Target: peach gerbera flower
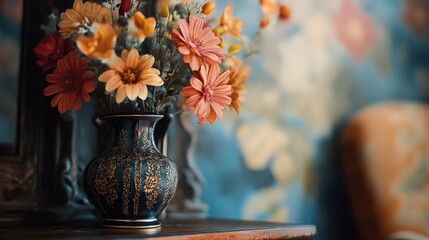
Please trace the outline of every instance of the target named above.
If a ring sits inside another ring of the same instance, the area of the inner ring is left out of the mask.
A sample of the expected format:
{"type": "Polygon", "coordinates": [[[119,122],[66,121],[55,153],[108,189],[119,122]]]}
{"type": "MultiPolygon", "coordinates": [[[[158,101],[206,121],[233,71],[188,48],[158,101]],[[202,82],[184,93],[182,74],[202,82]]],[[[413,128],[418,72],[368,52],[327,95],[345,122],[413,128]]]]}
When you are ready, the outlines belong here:
{"type": "Polygon", "coordinates": [[[191,77],[190,82],[191,86],[184,87],[181,91],[181,94],[188,98],[184,104],[194,109],[194,113],[198,116],[198,123],[202,124],[208,121],[212,124],[218,119],[222,119],[225,106],[231,104],[231,95],[233,91],[231,85],[228,85],[229,77],[229,70],[222,73],[221,74],[219,65],[202,65],[198,73],[191,77]]]}
{"type": "Polygon", "coordinates": [[[70,52],[64,57],[58,61],[57,67],[52,74],[48,74],[46,77],[46,82],[53,83],[44,89],[44,95],[48,96],[55,95],[51,102],[51,106],[54,107],[58,106],[59,113],[63,113],[69,110],[78,110],[81,106],[81,98],[86,102],[90,101],[90,97],[88,93],[90,93],[95,90],[95,84],[92,82],[93,78],[93,72],[87,70],[88,60],[84,58],[77,57],[74,52],[70,52]]]}
{"type": "Polygon", "coordinates": [[[105,90],[108,92],[114,92],[116,89],[116,102],[120,103],[125,100],[126,97],[133,102],[138,97],[144,101],[147,97],[148,93],[147,86],[161,86],[164,82],[159,76],[160,73],[158,69],[152,68],[155,60],[153,56],[147,54],[142,56],[141,57],[135,48],[130,51],[123,50],[120,57],[113,58],[109,61],[107,63],[111,69],[106,71],[99,76],[99,81],[106,83],[105,90]]]}
{"type": "Polygon", "coordinates": [[[239,113],[240,104],[243,100],[241,94],[246,92],[246,88],[244,86],[250,74],[250,66],[246,64],[243,68],[243,63],[240,59],[235,57],[230,57],[232,58],[228,58],[226,62],[229,66],[230,74],[230,79],[228,83],[228,84],[232,86],[233,92],[230,96],[232,100],[230,107],[235,110],[236,113],[239,113]]]}
{"type": "Polygon", "coordinates": [[[142,43],[146,37],[149,37],[154,35],[155,33],[156,21],[154,17],[145,18],[145,17],[141,12],[137,11],[134,16],[131,17],[128,26],[131,34],[137,39],[139,43],[142,43]]]}
{"type": "Polygon", "coordinates": [[[222,27],[222,33],[228,33],[235,37],[238,41],[239,40],[241,39],[240,32],[243,26],[242,20],[231,15],[233,10],[232,5],[228,5],[224,10],[219,20],[219,26],[222,27]]]}
{"type": "Polygon", "coordinates": [[[117,39],[116,33],[111,24],[98,24],[94,34],[89,37],[83,36],[79,36],[76,41],[78,47],[81,52],[90,57],[97,58],[110,58],[114,53],[114,47],[116,43],[116,37],[117,39]]]}
{"type": "Polygon", "coordinates": [[[62,20],[62,21],[57,24],[60,28],[59,32],[63,33],[63,36],[67,38],[71,36],[74,33],[83,33],[87,32],[90,27],[94,22],[99,23],[105,23],[112,24],[111,12],[109,9],[102,7],[99,3],[87,2],[83,3],[82,0],[75,0],[73,5],[73,9],[68,9],[60,15],[62,20]]]}
{"type": "Polygon", "coordinates": [[[209,27],[204,27],[204,20],[191,15],[189,18],[189,22],[184,19],[179,20],[179,29],[173,29],[172,34],[172,41],[176,46],[178,50],[181,54],[184,62],[189,64],[192,71],[197,71],[203,64],[214,65],[220,64],[222,59],[225,57],[221,49],[218,45],[221,41],[218,37],[217,38],[209,27]]]}

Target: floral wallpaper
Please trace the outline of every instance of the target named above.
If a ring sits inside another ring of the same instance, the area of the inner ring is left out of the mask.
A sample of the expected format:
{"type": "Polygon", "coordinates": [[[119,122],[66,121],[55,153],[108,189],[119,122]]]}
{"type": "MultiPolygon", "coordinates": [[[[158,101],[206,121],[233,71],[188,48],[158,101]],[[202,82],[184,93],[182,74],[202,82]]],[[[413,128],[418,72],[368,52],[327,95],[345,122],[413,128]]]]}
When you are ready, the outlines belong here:
{"type": "MultiPolygon", "coordinates": [[[[338,138],[343,127],[355,113],[376,103],[391,101],[429,103],[429,0],[324,0],[307,0],[303,1],[282,1],[293,9],[290,22],[279,23],[264,30],[260,45],[260,52],[249,59],[253,70],[247,86],[248,92],[240,114],[227,113],[224,120],[212,125],[197,126],[199,142],[195,154],[197,164],[205,179],[202,198],[210,207],[209,216],[290,222],[311,223],[316,224],[320,239],[350,239],[357,232],[347,192],[352,187],[346,184],[340,163],[338,138]]],[[[258,1],[237,1],[232,2],[237,16],[243,18],[245,34],[253,34],[258,25],[258,1]]],[[[226,1],[218,1],[217,12],[227,5],[226,1]]]]}

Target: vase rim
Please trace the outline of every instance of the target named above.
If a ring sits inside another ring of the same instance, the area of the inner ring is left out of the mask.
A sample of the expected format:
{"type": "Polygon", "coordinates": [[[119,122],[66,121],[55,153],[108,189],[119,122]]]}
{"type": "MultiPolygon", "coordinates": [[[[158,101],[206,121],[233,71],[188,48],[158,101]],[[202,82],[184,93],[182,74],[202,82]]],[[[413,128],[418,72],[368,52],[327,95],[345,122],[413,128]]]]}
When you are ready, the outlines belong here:
{"type": "Polygon", "coordinates": [[[132,118],[140,118],[144,117],[157,118],[159,119],[163,117],[163,115],[161,114],[152,113],[144,114],[138,113],[140,114],[110,114],[104,115],[97,117],[101,120],[105,119],[118,118],[125,118],[123,117],[132,118]]]}

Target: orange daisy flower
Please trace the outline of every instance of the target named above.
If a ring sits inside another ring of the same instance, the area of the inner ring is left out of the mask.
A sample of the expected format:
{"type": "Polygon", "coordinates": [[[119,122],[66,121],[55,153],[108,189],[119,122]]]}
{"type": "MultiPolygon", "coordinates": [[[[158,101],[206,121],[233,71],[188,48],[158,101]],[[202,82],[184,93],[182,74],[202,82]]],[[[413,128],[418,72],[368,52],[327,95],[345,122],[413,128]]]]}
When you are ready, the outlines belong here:
{"type": "Polygon", "coordinates": [[[221,41],[218,37],[217,38],[209,27],[204,27],[204,20],[191,15],[189,18],[189,22],[184,19],[179,20],[179,29],[173,29],[172,34],[172,41],[176,46],[178,50],[181,54],[184,62],[189,64],[191,69],[194,71],[198,71],[203,64],[214,65],[220,64],[222,59],[225,57],[220,47],[218,46],[221,41]]]}
{"type": "Polygon", "coordinates": [[[58,61],[57,67],[52,74],[48,74],[46,77],[46,82],[53,83],[44,89],[44,95],[48,96],[55,95],[52,100],[51,105],[53,108],[57,106],[60,113],[63,113],[69,110],[79,110],[82,104],[81,97],[84,101],[89,102],[90,98],[89,94],[95,90],[95,85],[93,82],[93,72],[87,70],[88,60],[84,58],[77,57],[74,52],[70,52],[64,57],[58,61]]]}
{"type": "Polygon", "coordinates": [[[129,100],[134,101],[138,97],[143,100],[147,99],[148,93],[147,86],[160,86],[164,84],[163,80],[159,76],[160,73],[158,69],[152,68],[155,60],[153,56],[147,54],[142,56],[139,55],[138,51],[134,47],[131,51],[123,50],[120,58],[118,57],[110,59],[107,63],[111,69],[104,72],[99,76],[98,80],[102,82],[106,83],[105,90],[108,92],[112,92],[116,91],[116,102],[121,103],[128,97],[129,100]]]}
{"type": "Polygon", "coordinates": [[[244,86],[250,74],[250,67],[251,66],[247,65],[243,67],[243,63],[240,59],[235,57],[231,57],[226,60],[226,64],[229,65],[230,75],[230,79],[228,84],[232,86],[233,92],[230,96],[232,100],[230,107],[237,113],[239,113],[240,104],[243,100],[241,94],[246,92],[246,88],[244,86]]]}
{"type": "Polygon", "coordinates": [[[241,40],[240,32],[243,26],[242,20],[231,15],[233,10],[232,5],[228,5],[224,10],[219,20],[219,26],[222,27],[222,33],[226,33],[230,34],[236,38],[237,40],[241,40]]]}
{"type": "Polygon", "coordinates": [[[73,5],[73,9],[68,9],[60,15],[62,20],[62,21],[57,24],[60,28],[59,32],[63,33],[63,37],[69,38],[72,34],[77,33],[83,33],[87,32],[89,28],[94,22],[99,23],[105,23],[112,24],[112,19],[110,10],[97,3],[89,2],[89,1],[84,3],[80,0],[75,0],[73,5]]]}
{"type": "Polygon", "coordinates": [[[156,20],[154,17],[145,18],[145,17],[141,12],[137,11],[134,16],[131,17],[128,25],[131,33],[138,41],[140,43],[142,43],[146,37],[150,37],[154,35],[155,34],[156,20]]]}
{"type": "Polygon", "coordinates": [[[77,38],[76,42],[78,47],[81,52],[90,57],[95,58],[110,58],[114,53],[114,47],[116,43],[116,32],[110,24],[98,24],[94,34],[92,36],[88,37],[82,35],[77,38]]]}
{"type": "Polygon", "coordinates": [[[187,98],[185,104],[194,109],[194,113],[198,116],[198,123],[202,124],[208,121],[212,124],[218,119],[222,119],[225,106],[231,104],[231,95],[233,91],[231,85],[228,86],[230,70],[221,73],[219,65],[203,65],[195,76],[190,79],[191,86],[184,87],[181,91],[181,94],[187,98]]]}

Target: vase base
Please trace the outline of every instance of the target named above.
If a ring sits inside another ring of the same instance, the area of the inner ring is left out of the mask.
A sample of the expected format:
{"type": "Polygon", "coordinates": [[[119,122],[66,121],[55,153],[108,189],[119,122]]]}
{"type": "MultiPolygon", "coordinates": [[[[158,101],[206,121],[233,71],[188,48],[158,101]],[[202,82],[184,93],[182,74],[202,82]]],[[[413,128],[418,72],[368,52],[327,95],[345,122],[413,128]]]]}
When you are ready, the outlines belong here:
{"type": "Polygon", "coordinates": [[[105,227],[114,228],[126,228],[141,229],[154,228],[158,228],[162,225],[161,224],[156,217],[152,219],[103,219],[101,225],[105,227]]]}

